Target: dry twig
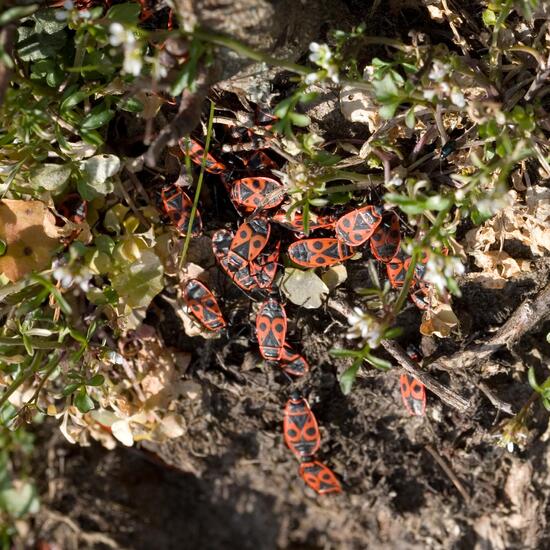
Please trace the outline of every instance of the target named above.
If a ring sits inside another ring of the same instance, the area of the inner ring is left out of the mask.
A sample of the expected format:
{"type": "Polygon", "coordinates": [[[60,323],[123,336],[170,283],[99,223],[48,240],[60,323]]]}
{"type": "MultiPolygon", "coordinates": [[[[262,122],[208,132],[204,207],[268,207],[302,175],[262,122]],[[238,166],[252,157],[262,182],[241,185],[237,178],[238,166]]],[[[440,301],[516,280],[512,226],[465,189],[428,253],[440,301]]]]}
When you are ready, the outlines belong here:
{"type": "Polygon", "coordinates": [[[451,371],[459,368],[466,369],[484,362],[496,351],[505,346],[509,347],[519,340],[522,336],[545,318],[550,315],[550,282],[534,299],[527,299],[521,304],[504,325],[486,342],[458,352],[447,358],[440,359],[430,364],[431,367],[451,371]]]}

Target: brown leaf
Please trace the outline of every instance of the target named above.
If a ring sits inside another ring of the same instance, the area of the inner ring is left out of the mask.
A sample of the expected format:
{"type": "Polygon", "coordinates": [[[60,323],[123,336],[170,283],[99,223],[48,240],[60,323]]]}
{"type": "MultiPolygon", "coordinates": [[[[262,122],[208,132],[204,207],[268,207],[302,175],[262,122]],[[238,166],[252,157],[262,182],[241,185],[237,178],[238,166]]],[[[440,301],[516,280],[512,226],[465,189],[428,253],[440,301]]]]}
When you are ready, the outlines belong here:
{"type": "Polygon", "coordinates": [[[14,282],[31,272],[47,268],[50,264],[52,255],[59,244],[59,232],[55,226],[55,218],[47,209],[45,204],[39,201],[1,200],[0,205],[0,238],[6,245],[6,252],[0,259],[0,270],[10,281],[14,282]]]}

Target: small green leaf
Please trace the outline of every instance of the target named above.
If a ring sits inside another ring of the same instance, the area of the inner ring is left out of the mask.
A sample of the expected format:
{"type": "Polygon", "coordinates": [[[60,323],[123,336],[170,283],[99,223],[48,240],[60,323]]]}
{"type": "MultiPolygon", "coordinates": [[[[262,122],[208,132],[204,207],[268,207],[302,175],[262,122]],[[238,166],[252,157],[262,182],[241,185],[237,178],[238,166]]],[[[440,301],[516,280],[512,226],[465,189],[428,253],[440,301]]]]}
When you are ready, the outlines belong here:
{"type": "Polygon", "coordinates": [[[115,113],[113,110],[103,110],[96,113],[89,113],[84,119],[80,126],[83,130],[94,130],[101,127],[105,125],[114,117],[115,113]]]}
{"type": "Polygon", "coordinates": [[[71,94],[63,100],[60,106],[61,113],[64,113],[70,110],[76,106],[90,96],[93,92],[87,91],[78,90],[71,94]]]}
{"type": "Polygon", "coordinates": [[[543,389],[538,385],[536,378],[535,372],[533,367],[530,367],[528,371],[528,379],[529,383],[535,392],[539,393],[543,393],[543,389]]]}
{"type": "Polygon", "coordinates": [[[42,9],[36,13],[32,18],[35,22],[35,31],[38,33],[54,34],[64,29],[67,25],[67,20],[60,20],[55,17],[59,12],[59,8],[49,8],[47,9],[42,9]]]}
{"type": "Polygon", "coordinates": [[[81,386],[81,382],[77,382],[69,384],[62,390],[62,395],[66,397],[66,396],[70,395],[75,391],[81,386]]]}
{"type": "Polygon", "coordinates": [[[379,370],[386,371],[392,368],[392,364],[387,361],[373,355],[369,353],[365,357],[364,359],[373,366],[379,370]]]}
{"type": "Polygon", "coordinates": [[[348,395],[351,391],[353,385],[355,381],[357,374],[362,362],[363,361],[359,358],[354,361],[354,362],[341,376],[339,382],[341,390],[344,395],[348,395]]]}
{"type": "Polygon", "coordinates": [[[5,254],[7,249],[7,245],[6,242],[1,239],[0,240],[0,257],[4,255],[5,254]]]}
{"type": "Polygon", "coordinates": [[[449,207],[451,203],[450,199],[443,197],[440,195],[436,195],[428,198],[424,203],[426,208],[430,210],[442,211],[449,207]]]}
{"type": "Polygon", "coordinates": [[[357,357],[361,357],[361,352],[357,351],[342,349],[333,348],[328,352],[333,356],[338,358],[357,357]]]}
{"type": "Polygon", "coordinates": [[[4,510],[11,517],[17,519],[29,514],[33,514],[39,511],[39,501],[36,488],[32,483],[21,481],[16,485],[0,490],[0,510],[4,510]]]}
{"type": "Polygon", "coordinates": [[[383,119],[388,120],[392,118],[400,104],[400,101],[395,101],[384,105],[380,107],[379,112],[380,115],[383,119]]]}
{"type": "Polygon", "coordinates": [[[93,376],[93,377],[86,381],[86,385],[91,386],[99,386],[103,385],[105,381],[105,377],[101,374],[97,374],[93,376]]]}
{"type": "Polygon", "coordinates": [[[301,114],[297,113],[291,113],[290,115],[289,113],[289,118],[295,126],[302,127],[306,127],[311,123],[311,119],[306,115],[301,114]]]}
{"type": "Polygon", "coordinates": [[[74,398],[74,404],[82,414],[86,413],[95,408],[95,405],[93,401],[87,394],[83,387],[76,395],[74,398]]]}
{"type": "Polygon", "coordinates": [[[483,22],[487,27],[496,25],[497,20],[496,13],[493,11],[489,9],[485,9],[482,14],[482,18],[483,22]]]}
{"type": "Polygon", "coordinates": [[[143,103],[138,100],[134,98],[129,98],[122,101],[119,105],[120,109],[125,111],[130,112],[138,113],[143,111],[144,107],[143,103]]]}
{"type": "Polygon", "coordinates": [[[415,125],[415,115],[414,110],[415,109],[411,108],[407,111],[405,118],[405,122],[406,126],[410,129],[414,129],[415,125]]]}
{"type": "Polygon", "coordinates": [[[131,24],[138,24],[141,7],[138,3],[125,3],[123,4],[118,4],[111,7],[108,11],[106,15],[107,19],[118,22],[122,23],[131,24]]]}
{"type": "Polygon", "coordinates": [[[9,23],[23,18],[28,16],[34,13],[38,8],[38,4],[32,4],[27,6],[23,6],[13,7],[6,10],[0,15],[0,26],[4,26],[9,23]]]}
{"type": "Polygon", "coordinates": [[[31,176],[30,181],[36,186],[46,190],[54,192],[54,194],[58,194],[62,192],[68,181],[71,175],[72,167],[70,164],[51,164],[47,163],[38,168],[31,176]]]}

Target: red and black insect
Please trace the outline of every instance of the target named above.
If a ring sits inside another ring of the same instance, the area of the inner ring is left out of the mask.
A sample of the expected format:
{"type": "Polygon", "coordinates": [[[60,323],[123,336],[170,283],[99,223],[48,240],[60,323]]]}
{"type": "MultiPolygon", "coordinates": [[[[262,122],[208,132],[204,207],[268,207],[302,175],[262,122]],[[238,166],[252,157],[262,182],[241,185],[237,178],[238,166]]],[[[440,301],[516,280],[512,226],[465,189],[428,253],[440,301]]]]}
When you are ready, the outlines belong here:
{"type": "Polygon", "coordinates": [[[294,392],[286,404],[284,412],[283,431],[285,442],[289,448],[299,459],[312,457],[320,446],[320,435],[318,425],[316,419],[307,402],[299,393],[294,392]]]}
{"type": "Polygon", "coordinates": [[[267,360],[279,360],[282,354],[285,341],[287,326],[287,318],[284,306],[274,299],[270,299],[261,304],[256,319],[256,332],[261,355],[267,360]]]}
{"type": "Polygon", "coordinates": [[[319,494],[324,494],[341,492],[341,485],[332,471],[325,465],[318,461],[303,462],[300,466],[299,473],[306,484],[319,494]]]}
{"type": "MultiPolygon", "coordinates": [[[[161,191],[161,199],[164,212],[179,231],[185,234],[188,230],[193,204],[189,196],[180,188],[173,186],[165,186],[161,191]]],[[[198,208],[195,212],[191,234],[194,236],[199,235],[202,231],[202,220],[198,208]]]]}
{"type": "Polygon", "coordinates": [[[201,282],[196,279],[192,279],[186,285],[183,292],[183,298],[190,312],[197,318],[199,322],[207,328],[213,331],[218,331],[225,327],[226,323],[224,319],[218,304],[212,292],[201,282]]]}
{"type": "Polygon", "coordinates": [[[257,279],[250,274],[250,264],[246,263],[239,269],[234,269],[229,266],[228,255],[233,238],[233,234],[226,230],[222,229],[215,232],[212,237],[212,244],[213,252],[221,267],[236,285],[245,291],[249,292],[258,287],[257,279]]]}
{"type": "Polygon", "coordinates": [[[339,240],[334,238],[312,238],[298,241],[291,244],[288,249],[288,253],[290,258],[294,263],[307,268],[326,267],[331,266],[351,257],[354,253],[346,244],[339,240]]]}
{"type": "Polygon", "coordinates": [[[277,241],[271,252],[264,252],[261,254],[254,260],[250,262],[249,267],[251,277],[255,279],[258,287],[262,289],[267,289],[271,288],[277,272],[280,249],[280,241],[277,241]]]}
{"type": "Polygon", "coordinates": [[[401,249],[386,266],[388,278],[392,287],[399,288],[403,286],[405,279],[406,273],[410,264],[411,258],[401,249]]]}
{"type": "Polygon", "coordinates": [[[258,256],[266,246],[270,233],[270,225],[264,218],[256,218],[240,225],[235,234],[230,246],[230,249],[227,256],[228,260],[228,265],[231,270],[236,271],[243,268],[258,256]]]}
{"type": "Polygon", "coordinates": [[[243,207],[248,211],[253,211],[257,208],[269,209],[278,206],[284,199],[283,187],[279,182],[271,178],[258,176],[259,177],[249,177],[240,179],[235,181],[230,193],[232,201],[237,205],[243,207]]]}
{"type": "Polygon", "coordinates": [[[414,416],[422,416],[425,414],[426,402],[426,397],[425,386],[419,381],[411,375],[405,373],[400,375],[400,390],[404,405],[410,414],[414,416]]]}
{"type": "Polygon", "coordinates": [[[384,212],[381,222],[372,234],[370,242],[371,251],[375,258],[382,262],[386,263],[390,262],[399,251],[401,239],[400,230],[400,224],[399,219],[395,212],[384,212]]]}
{"type": "Polygon", "coordinates": [[[287,343],[285,343],[282,352],[279,363],[279,366],[288,374],[297,377],[303,376],[309,372],[310,366],[303,356],[294,351],[287,343]]]}
{"type": "Polygon", "coordinates": [[[243,163],[248,170],[257,172],[260,171],[266,171],[279,168],[278,167],[277,163],[268,156],[265,152],[261,151],[255,151],[252,155],[246,158],[242,158],[243,163]]]}
{"type": "Polygon", "coordinates": [[[371,236],[382,220],[382,208],[374,206],[366,206],[347,213],[338,219],[335,227],[337,237],[349,246],[359,246],[366,242],[371,236]]]}
{"type": "MultiPolygon", "coordinates": [[[[202,160],[204,156],[204,149],[202,145],[196,141],[190,138],[183,138],[179,143],[181,149],[185,155],[188,155],[191,161],[198,165],[202,165],[202,160]]],[[[214,174],[219,174],[223,172],[227,169],[226,165],[215,159],[209,152],[206,156],[205,169],[208,172],[214,174]]]]}
{"type": "Polygon", "coordinates": [[[80,224],[84,222],[86,218],[88,209],[88,203],[77,193],[71,193],[65,197],[62,201],[56,208],[59,213],[67,219],[76,224],[80,224]]]}

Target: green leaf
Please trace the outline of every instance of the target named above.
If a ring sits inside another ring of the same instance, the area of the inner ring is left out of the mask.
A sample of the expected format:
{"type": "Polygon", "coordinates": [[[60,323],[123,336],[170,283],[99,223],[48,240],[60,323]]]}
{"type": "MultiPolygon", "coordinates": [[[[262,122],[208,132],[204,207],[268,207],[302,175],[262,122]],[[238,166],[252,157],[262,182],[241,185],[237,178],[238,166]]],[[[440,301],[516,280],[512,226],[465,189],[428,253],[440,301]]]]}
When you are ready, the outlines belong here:
{"type": "Polygon", "coordinates": [[[358,358],[354,362],[340,377],[339,383],[341,390],[344,395],[348,395],[351,391],[353,385],[362,362],[362,359],[358,358]]]}
{"type": "Polygon", "coordinates": [[[388,73],[380,80],[374,80],[372,83],[377,99],[382,102],[387,103],[397,100],[400,101],[399,93],[399,89],[396,84],[392,75],[388,73]]]}
{"type": "Polygon", "coordinates": [[[91,386],[99,386],[103,385],[105,381],[105,377],[101,374],[97,374],[93,376],[93,377],[86,381],[86,385],[91,386]]]}
{"type": "Polygon", "coordinates": [[[32,174],[30,179],[32,184],[43,189],[54,192],[55,195],[61,193],[69,180],[72,170],[71,164],[44,164],[32,174]]]}
{"type": "Polygon", "coordinates": [[[391,119],[394,115],[401,102],[402,101],[398,100],[384,105],[380,107],[379,112],[380,116],[384,119],[387,120],[391,119]]]}
{"type": "Polygon", "coordinates": [[[339,358],[356,357],[360,357],[361,353],[358,351],[334,348],[328,351],[333,356],[339,358]]]}
{"type": "Polygon", "coordinates": [[[533,367],[530,367],[528,371],[528,380],[530,385],[533,389],[535,391],[542,394],[543,390],[538,384],[536,378],[535,372],[533,367]]]}
{"type": "Polygon", "coordinates": [[[392,364],[389,362],[373,355],[369,354],[366,354],[364,359],[373,366],[379,370],[386,371],[392,368],[392,364]]]}
{"type": "Polygon", "coordinates": [[[64,29],[67,25],[67,20],[60,20],[56,18],[56,14],[59,13],[59,9],[53,8],[49,8],[47,9],[43,9],[34,14],[33,18],[35,22],[35,31],[38,33],[54,34],[64,29]]]}
{"type": "Polygon", "coordinates": [[[289,118],[295,126],[302,127],[306,127],[311,123],[311,119],[306,115],[301,114],[297,113],[291,113],[290,115],[289,113],[289,118]]]}
{"type": "Polygon", "coordinates": [[[128,99],[121,101],[119,105],[119,108],[124,111],[137,113],[143,111],[144,107],[143,103],[138,100],[134,98],[128,98],[128,99]]]}
{"type": "Polygon", "coordinates": [[[103,183],[109,178],[115,175],[120,169],[120,159],[115,155],[110,155],[105,154],[101,155],[96,155],[82,162],[82,168],[92,183],[103,183]]]}
{"type": "Polygon", "coordinates": [[[33,514],[39,511],[39,501],[36,488],[33,484],[21,480],[18,484],[0,491],[0,509],[5,510],[7,514],[13,518],[17,519],[29,514],[33,514]]]}
{"type": "Polygon", "coordinates": [[[430,210],[442,211],[449,207],[451,203],[450,199],[443,197],[440,195],[436,195],[428,198],[424,203],[426,208],[430,210]]]}
{"type": "Polygon", "coordinates": [[[152,300],[163,288],[163,269],[161,261],[155,253],[150,250],[143,250],[140,259],[124,268],[121,272],[112,277],[111,281],[113,289],[118,293],[122,302],[132,308],[144,307],[148,307],[152,300]]]}
{"type": "Polygon", "coordinates": [[[482,16],[483,23],[488,27],[493,26],[496,24],[497,20],[496,13],[489,9],[487,9],[483,11],[482,16]]]}
{"type": "Polygon", "coordinates": [[[107,19],[118,22],[123,23],[130,24],[138,24],[141,7],[138,3],[125,3],[112,6],[108,11],[106,15],[107,19]]]}
{"type": "Polygon", "coordinates": [[[414,129],[415,125],[415,116],[414,109],[410,108],[407,112],[405,119],[406,126],[410,129],[414,129]]]}
{"type": "Polygon", "coordinates": [[[19,26],[18,33],[17,52],[22,61],[35,61],[55,56],[57,52],[61,51],[64,47],[66,42],[66,34],[63,30],[53,34],[41,33],[37,33],[30,27],[19,26]]]}
{"type": "Polygon", "coordinates": [[[93,130],[101,127],[105,125],[114,117],[115,113],[113,110],[109,110],[105,109],[95,113],[93,112],[90,113],[85,117],[80,126],[81,129],[88,130],[93,130]]]}
{"type": "Polygon", "coordinates": [[[90,91],[77,90],[64,99],[60,105],[60,109],[61,113],[65,113],[73,108],[90,96],[93,93],[90,91]]]}
{"type": "Polygon", "coordinates": [[[72,394],[75,391],[81,386],[81,382],[75,382],[70,384],[69,384],[63,389],[62,394],[65,397],[72,394]]]}
{"type": "Polygon", "coordinates": [[[23,18],[28,16],[35,12],[39,8],[38,4],[32,4],[27,6],[23,6],[13,7],[6,10],[0,14],[0,26],[4,26],[9,23],[23,18]]]}
{"type": "Polygon", "coordinates": [[[74,398],[74,404],[78,409],[82,413],[86,413],[95,408],[95,405],[93,401],[87,394],[83,387],[76,395],[74,398]]]}

